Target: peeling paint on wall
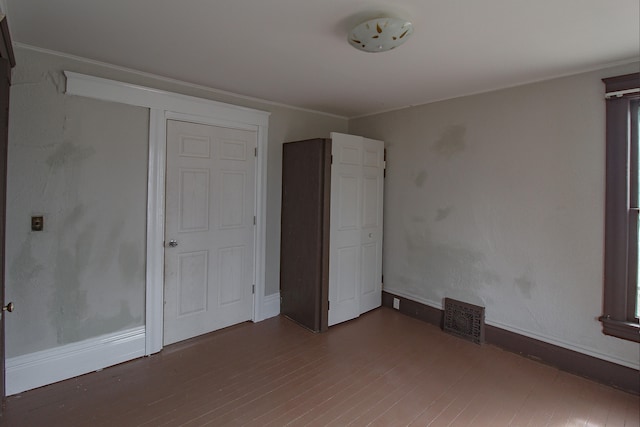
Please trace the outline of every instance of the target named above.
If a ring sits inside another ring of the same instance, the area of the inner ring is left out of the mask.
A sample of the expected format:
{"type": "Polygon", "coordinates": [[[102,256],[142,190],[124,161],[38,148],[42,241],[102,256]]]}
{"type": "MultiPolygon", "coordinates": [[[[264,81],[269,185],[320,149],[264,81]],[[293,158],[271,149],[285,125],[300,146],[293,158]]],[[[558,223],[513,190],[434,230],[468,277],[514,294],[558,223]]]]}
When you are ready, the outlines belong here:
{"type": "Polygon", "coordinates": [[[140,255],[144,252],[141,249],[141,243],[137,242],[121,242],[118,255],[118,263],[125,283],[129,283],[132,284],[139,280],[143,272],[144,260],[140,259],[140,255]]]}
{"type": "Polygon", "coordinates": [[[407,267],[402,274],[398,274],[397,281],[406,284],[412,284],[423,291],[420,292],[428,298],[439,299],[449,296],[456,297],[459,293],[452,293],[448,291],[462,291],[467,302],[484,305],[483,288],[487,285],[493,285],[501,282],[500,276],[485,265],[486,258],[480,251],[450,245],[433,240],[428,228],[405,230],[405,242],[407,250],[407,267]],[[435,293],[424,293],[424,289],[441,289],[435,293]]]}
{"type": "Polygon", "coordinates": [[[22,56],[13,76],[10,122],[7,209],[7,297],[12,298],[18,307],[6,324],[7,357],[12,357],[71,343],[144,324],[144,271],[148,137],[148,109],[64,95],[64,75],[58,67],[60,60],[40,54],[22,56]],[[44,231],[31,233],[28,220],[34,213],[45,215],[44,231]]]}
{"type": "Polygon", "coordinates": [[[131,314],[131,308],[129,302],[125,300],[121,300],[115,305],[118,307],[118,311],[114,315],[108,316],[104,316],[96,315],[90,316],[83,321],[87,326],[85,329],[90,331],[97,336],[125,329],[134,325],[138,325],[143,324],[143,320],[142,315],[139,314],[135,316],[131,314]]]}
{"type": "Polygon", "coordinates": [[[32,235],[27,235],[13,261],[9,267],[9,275],[10,281],[19,285],[18,290],[24,289],[24,287],[30,286],[33,280],[45,267],[33,256],[32,249],[32,235]]]}
{"type": "Polygon", "coordinates": [[[51,83],[57,92],[57,93],[62,94],[64,93],[66,86],[66,81],[64,76],[62,73],[51,70],[46,73],[46,80],[51,83]]]}
{"type": "Polygon", "coordinates": [[[55,327],[57,332],[57,344],[63,344],[75,342],[88,337],[88,333],[83,334],[84,325],[81,323],[87,312],[87,291],[82,289],[79,276],[87,266],[81,265],[76,257],[67,250],[59,249],[56,254],[54,279],[53,286],[54,291],[52,300],[49,304],[49,315],[52,323],[55,327]]]}
{"type": "Polygon", "coordinates": [[[419,172],[414,181],[416,187],[421,188],[423,187],[428,177],[428,176],[427,172],[423,170],[419,172]]]}
{"type": "Polygon", "coordinates": [[[386,288],[438,307],[445,296],[486,307],[487,323],[609,360],[619,360],[630,366],[638,366],[638,344],[604,335],[597,317],[602,311],[602,292],[604,221],[604,145],[606,110],[602,97],[603,91],[602,78],[637,72],[639,63],[635,63],[522,86],[434,103],[352,120],[349,131],[356,134],[366,132],[370,138],[394,141],[393,158],[385,185],[385,238],[383,258],[386,288]],[[428,170],[429,178],[421,188],[415,180],[420,170],[428,170]]]}
{"type": "Polygon", "coordinates": [[[46,163],[50,168],[50,172],[55,172],[63,168],[68,167],[72,164],[78,164],[89,158],[90,156],[94,155],[96,151],[94,147],[80,147],[68,141],[64,141],[63,143],[55,147],[55,151],[46,158],[46,163]]]}
{"type": "Polygon", "coordinates": [[[528,271],[516,278],[515,277],[514,283],[516,287],[526,298],[531,299],[532,295],[531,296],[532,290],[536,288],[536,283],[531,277],[531,273],[528,271]]]}
{"type": "Polygon", "coordinates": [[[277,106],[192,87],[32,50],[17,46],[18,65],[13,70],[10,124],[10,154],[7,229],[7,297],[16,299],[17,309],[7,321],[7,356],[12,357],[59,346],[58,342],[89,337],[142,325],[144,320],[144,303],[147,165],[148,161],[148,109],[65,95],[63,69],[253,108],[270,111],[268,143],[265,295],[277,293],[279,284],[279,239],[282,142],[329,136],[330,131],[347,133],[347,119],[277,106]],[[27,218],[36,213],[45,215],[45,230],[27,241],[29,235],[27,218]],[[66,264],[54,273],[59,250],[66,251],[66,264]],[[77,301],[77,309],[61,307],[65,291],[69,301],[77,301]],[[74,330],[68,320],[80,316],[83,329],[74,330]],[[91,241],[88,254],[78,254],[78,247],[87,247],[91,241]],[[95,228],[94,234],[82,233],[90,224],[95,228]],[[60,228],[66,228],[66,234],[59,234],[60,228]],[[29,283],[18,282],[25,278],[29,283]]]}
{"type": "Polygon", "coordinates": [[[465,138],[466,134],[466,127],[462,125],[451,125],[441,135],[437,141],[432,146],[435,152],[439,155],[450,160],[453,156],[462,152],[466,149],[466,142],[465,138]]]}
{"type": "Polygon", "coordinates": [[[453,210],[453,206],[448,206],[446,207],[437,209],[435,220],[436,221],[441,221],[445,219],[451,214],[453,210]]]}

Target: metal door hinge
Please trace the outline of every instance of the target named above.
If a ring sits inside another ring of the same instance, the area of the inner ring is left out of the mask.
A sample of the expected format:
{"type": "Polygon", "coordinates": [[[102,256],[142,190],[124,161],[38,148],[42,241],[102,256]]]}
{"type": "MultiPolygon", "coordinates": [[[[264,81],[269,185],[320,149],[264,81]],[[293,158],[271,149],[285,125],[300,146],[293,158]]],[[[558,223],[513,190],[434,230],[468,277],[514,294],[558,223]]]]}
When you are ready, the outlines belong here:
{"type": "Polygon", "coordinates": [[[327,306],[328,310],[330,310],[330,301],[328,301],[328,305],[327,306]]]}
{"type": "Polygon", "coordinates": [[[253,217],[253,225],[255,226],[257,224],[257,220],[255,214],[253,217]]]}
{"type": "Polygon", "coordinates": [[[255,294],[255,284],[253,284],[252,287],[252,294],[255,294]]]}
{"type": "Polygon", "coordinates": [[[387,156],[387,151],[385,148],[383,151],[383,178],[387,177],[386,176],[387,161],[386,163],[387,156]]]}
{"type": "Polygon", "coordinates": [[[257,153],[258,149],[256,146],[254,149],[254,156],[257,157],[257,153]]]}

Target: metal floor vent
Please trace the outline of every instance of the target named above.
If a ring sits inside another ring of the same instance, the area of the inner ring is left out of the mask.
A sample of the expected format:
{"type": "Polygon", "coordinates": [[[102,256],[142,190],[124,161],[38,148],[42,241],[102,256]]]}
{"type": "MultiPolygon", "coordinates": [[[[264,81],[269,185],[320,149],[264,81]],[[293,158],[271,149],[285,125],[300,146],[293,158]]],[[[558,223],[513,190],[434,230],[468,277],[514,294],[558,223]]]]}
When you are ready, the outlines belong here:
{"type": "Polygon", "coordinates": [[[444,331],[459,337],[481,345],[484,341],[484,316],[485,308],[448,298],[445,298],[444,304],[445,308],[443,327],[444,331]]]}

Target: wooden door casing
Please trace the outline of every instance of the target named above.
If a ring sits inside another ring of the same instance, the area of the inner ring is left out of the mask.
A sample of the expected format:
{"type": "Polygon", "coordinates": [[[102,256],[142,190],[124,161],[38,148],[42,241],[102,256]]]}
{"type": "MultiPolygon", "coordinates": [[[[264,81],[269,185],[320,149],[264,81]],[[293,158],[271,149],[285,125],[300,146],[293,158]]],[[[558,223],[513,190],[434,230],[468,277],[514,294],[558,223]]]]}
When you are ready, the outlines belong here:
{"type": "MultiPolygon", "coordinates": [[[[1,307],[5,307],[5,298],[4,293],[5,287],[4,276],[6,208],[6,191],[8,154],[8,131],[9,109],[9,95],[11,80],[11,68],[15,66],[15,60],[8,28],[6,17],[2,16],[0,23],[0,303],[1,307]]],[[[0,315],[0,357],[1,363],[0,394],[2,398],[2,407],[4,407],[5,391],[5,333],[4,310],[0,315]]]]}

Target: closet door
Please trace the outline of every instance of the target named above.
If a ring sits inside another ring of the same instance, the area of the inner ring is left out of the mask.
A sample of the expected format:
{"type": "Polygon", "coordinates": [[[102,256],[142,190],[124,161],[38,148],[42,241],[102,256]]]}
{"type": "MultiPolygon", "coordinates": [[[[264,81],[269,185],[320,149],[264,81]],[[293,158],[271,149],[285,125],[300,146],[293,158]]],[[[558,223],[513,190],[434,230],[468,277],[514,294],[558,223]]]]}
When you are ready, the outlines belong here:
{"type": "Polygon", "coordinates": [[[358,317],[362,313],[379,306],[381,299],[382,200],[382,177],[384,165],[383,158],[384,149],[381,141],[370,140],[357,136],[332,133],[331,203],[330,234],[329,297],[329,307],[328,322],[329,326],[358,317]]]}
{"type": "Polygon", "coordinates": [[[361,264],[360,314],[381,306],[382,272],[383,211],[384,165],[384,142],[363,138],[362,194],[361,225],[361,264]]]}
{"type": "Polygon", "coordinates": [[[360,313],[361,240],[362,172],[362,137],[342,134],[332,133],[331,201],[330,228],[329,302],[328,322],[329,326],[358,317],[360,313]]]}

